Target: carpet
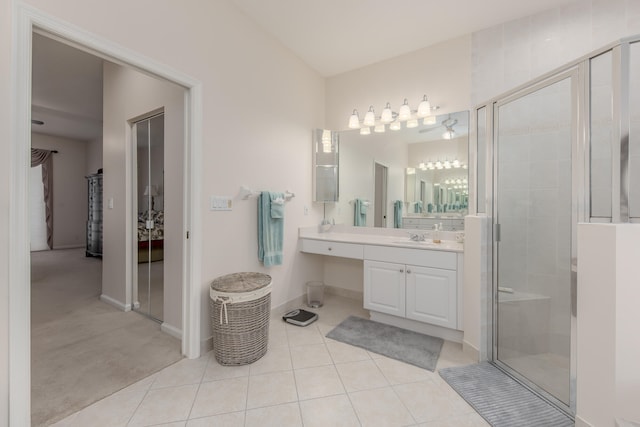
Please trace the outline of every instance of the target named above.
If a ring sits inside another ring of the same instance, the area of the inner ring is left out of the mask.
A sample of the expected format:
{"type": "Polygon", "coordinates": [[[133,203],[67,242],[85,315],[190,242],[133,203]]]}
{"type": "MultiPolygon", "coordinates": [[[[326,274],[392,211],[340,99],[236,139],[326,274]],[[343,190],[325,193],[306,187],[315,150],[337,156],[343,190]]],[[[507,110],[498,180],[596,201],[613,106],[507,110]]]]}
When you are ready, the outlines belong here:
{"type": "Polygon", "coordinates": [[[460,367],[443,368],[438,371],[441,377],[490,424],[494,427],[536,427],[540,426],[551,427],[564,427],[574,426],[574,422],[566,414],[547,402],[494,366],[486,362],[478,364],[460,367]]]}
{"type": "Polygon", "coordinates": [[[66,249],[31,253],[32,282],[31,303],[31,393],[32,427],[47,426],[85,407],[182,359],[180,340],[163,333],[159,324],[134,312],[123,312],[100,301],[102,262],[99,258],[84,257],[84,249],[66,249]]]}
{"type": "Polygon", "coordinates": [[[357,317],[350,316],[328,333],[326,337],[348,344],[429,370],[434,372],[443,343],[442,339],[357,317]]]}

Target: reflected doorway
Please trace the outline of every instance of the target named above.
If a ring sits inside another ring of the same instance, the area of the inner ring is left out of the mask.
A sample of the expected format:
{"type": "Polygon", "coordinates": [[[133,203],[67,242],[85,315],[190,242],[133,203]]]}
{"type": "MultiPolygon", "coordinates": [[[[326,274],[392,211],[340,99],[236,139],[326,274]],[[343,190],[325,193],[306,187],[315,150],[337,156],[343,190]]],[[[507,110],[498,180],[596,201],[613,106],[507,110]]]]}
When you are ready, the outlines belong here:
{"type": "Polygon", "coordinates": [[[162,113],[137,122],[133,123],[133,132],[136,150],[135,155],[137,170],[136,194],[137,230],[135,231],[137,242],[137,280],[134,280],[133,293],[134,309],[139,312],[159,322],[163,322],[164,296],[164,142],[164,114],[162,113]]]}
{"type": "Polygon", "coordinates": [[[375,164],[374,177],[375,184],[374,211],[374,227],[386,227],[386,216],[387,194],[387,185],[388,167],[376,162],[375,164]]]}

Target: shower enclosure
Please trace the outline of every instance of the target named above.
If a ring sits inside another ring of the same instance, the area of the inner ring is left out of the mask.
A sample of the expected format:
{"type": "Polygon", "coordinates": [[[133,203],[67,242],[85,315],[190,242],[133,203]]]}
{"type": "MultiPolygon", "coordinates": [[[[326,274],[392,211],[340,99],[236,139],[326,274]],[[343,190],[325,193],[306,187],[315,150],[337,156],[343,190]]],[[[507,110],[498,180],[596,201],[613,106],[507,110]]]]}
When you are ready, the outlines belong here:
{"type": "Polygon", "coordinates": [[[580,289],[577,279],[576,231],[578,222],[640,222],[640,170],[640,38],[630,38],[596,52],[477,107],[476,111],[477,159],[477,211],[491,218],[493,249],[489,268],[492,279],[489,352],[492,362],[522,383],[568,413],[575,413],[576,360],[576,296],[580,289]]]}

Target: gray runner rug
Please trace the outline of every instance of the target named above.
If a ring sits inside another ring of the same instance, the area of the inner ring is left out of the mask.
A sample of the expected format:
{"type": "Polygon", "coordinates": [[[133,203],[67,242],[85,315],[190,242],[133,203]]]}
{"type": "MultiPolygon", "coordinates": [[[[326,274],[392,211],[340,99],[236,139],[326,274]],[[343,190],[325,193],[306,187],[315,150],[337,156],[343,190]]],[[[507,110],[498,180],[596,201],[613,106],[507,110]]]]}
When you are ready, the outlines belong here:
{"type": "Polygon", "coordinates": [[[370,351],[423,368],[434,371],[436,366],[443,343],[442,339],[426,335],[357,317],[350,316],[329,332],[326,336],[332,339],[359,347],[370,351]]]}
{"type": "Polygon", "coordinates": [[[564,427],[574,426],[574,422],[564,413],[535,394],[494,366],[486,362],[479,364],[459,367],[445,368],[438,371],[441,377],[463,398],[490,424],[494,427],[564,427]]]}

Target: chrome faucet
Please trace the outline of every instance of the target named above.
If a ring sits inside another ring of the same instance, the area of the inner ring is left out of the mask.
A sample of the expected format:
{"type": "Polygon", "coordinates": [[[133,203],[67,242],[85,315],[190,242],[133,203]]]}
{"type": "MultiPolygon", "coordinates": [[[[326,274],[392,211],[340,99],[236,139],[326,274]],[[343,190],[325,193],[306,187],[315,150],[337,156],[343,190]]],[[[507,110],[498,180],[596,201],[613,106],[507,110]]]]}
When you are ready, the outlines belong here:
{"type": "Polygon", "coordinates": [[[421,242],[426,240],[426,234],[424,233],[415,233],[409,232],[409,237],[411,241],[421,242]]]}

